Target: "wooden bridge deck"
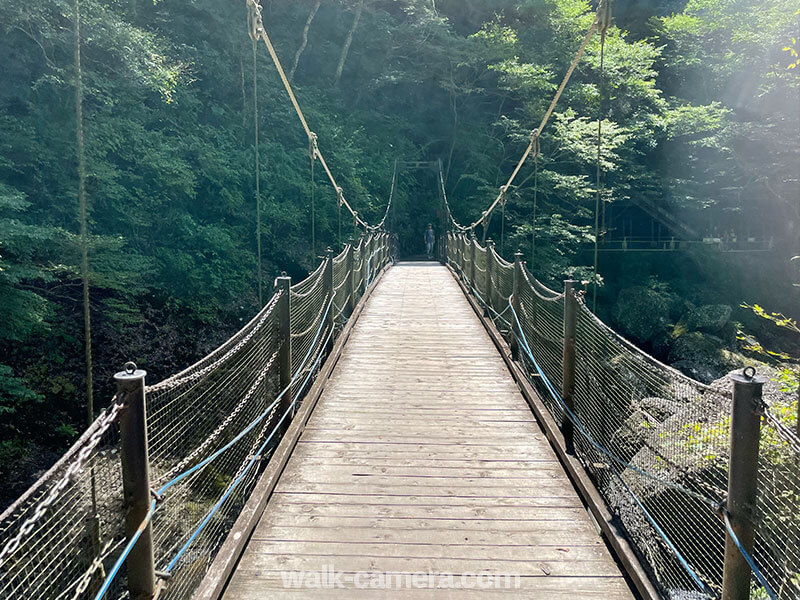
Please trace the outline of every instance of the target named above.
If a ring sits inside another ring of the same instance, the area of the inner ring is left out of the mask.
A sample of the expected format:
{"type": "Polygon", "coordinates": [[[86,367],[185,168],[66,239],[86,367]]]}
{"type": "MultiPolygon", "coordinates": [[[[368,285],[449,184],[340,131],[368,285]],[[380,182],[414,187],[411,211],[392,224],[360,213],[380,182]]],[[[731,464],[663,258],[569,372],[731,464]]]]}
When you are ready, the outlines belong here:
{"type": "Polygon", "coordinates": [[[224,594],[224,600],[253,600],[267,598],[482,598],[490,596],[525,598],[633,598],[625,579],[600,538],[494,345],[447,269],[434,263],[406,263],[390,268],[369,301],[285,469],[224,594]],[[519,574],[509,579],[468,576],[481,573],[519,574]]]}

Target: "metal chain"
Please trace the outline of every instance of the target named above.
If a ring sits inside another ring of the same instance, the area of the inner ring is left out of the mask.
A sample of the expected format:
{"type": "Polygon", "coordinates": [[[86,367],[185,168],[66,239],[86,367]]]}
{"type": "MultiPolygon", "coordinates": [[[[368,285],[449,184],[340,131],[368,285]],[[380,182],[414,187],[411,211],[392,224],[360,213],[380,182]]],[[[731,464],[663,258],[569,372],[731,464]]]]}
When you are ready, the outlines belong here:
{"type": "Polygon", "coordinates": [[[167,473],[159,478],[158,482],[170,479],[175,475],[181,472],[196,456],[202,452],[212,443],[216,440],[219,436],[238,415],[247,404],[257,388],[268,374],[280,351],[276,351],[272,355],[265,366],[261,370],[261,372],[238,405],[233,409],[223,421],[207,438],[172,469],[167,473]]]}
{"type": "Polygon", "coordinates": [[[98,428],[91,436],[84,447],[79,451],[75,460],[67,469],[60,479],[50,490],[46,497],[37,507],[33,515],[25,520],[16,536],[9,541],[0,553],[0,565],[19,548],[24,537],[31,533],[37,523],[81,469],[90,456],[92,452],[99,444],[102,437],[116,420],[121,406],[117,402],[118,398],[116,394],[106,414],[98,419],[98,428]]]}
{"type": "Polygon", "coordinates": [[[201,378],[216,368],[222,363],[235,354],[263,327],[283,292],[279,290],[270,301],[269,305],[264,309],[262,317],[256,324],[251,331],[246,334],[236,345],[220,357],[204,367],[185,376],[181,376],[181,374],[174,375],[152,386],[147,386],[146,393],[152,393],[160,391],[166,388],[172,388],[178,385],[195,381],[201,378]]]}

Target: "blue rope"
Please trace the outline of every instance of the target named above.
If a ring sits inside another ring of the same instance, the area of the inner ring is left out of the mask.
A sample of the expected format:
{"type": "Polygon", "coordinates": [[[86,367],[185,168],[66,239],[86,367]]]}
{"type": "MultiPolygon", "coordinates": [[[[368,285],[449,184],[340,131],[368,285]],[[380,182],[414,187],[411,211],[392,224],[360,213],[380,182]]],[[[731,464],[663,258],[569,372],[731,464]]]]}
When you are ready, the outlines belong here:
{"type": "Polygon", "coordinates": [[[326,318],[332,304],[333,298],[331,298],[327,305],[320,323],[321,323],[314,339],[292,378],[289,383],[277,396],[273,403],[258,416],[243,430],[227,444],[206,458],[189,469],[178,475],[163,485],[156,493],[160,496],[171,487],[195,472],[203,468],[230,448],[250,431],[259,423],[271,413],[274,408],[295,382],[298,376],[302,371],[311,353],[316,346],[320,334],[324,328],[326,318]]]}
{"type": "MultiPolygon", "coordinates": [[[[520,333],[521,337],[517,337],[528,356],[551,395],[558,401],[569,418],[593,446],[609,457],[633,470],[659,482],[686,492],[691,491],[662,480],[623,461],[614,455],[595,440],[573,412],[566,404],[540,367],[533,355],[510,298],[509,305],[520,333]]],[[[700,578],[663,530],[658,524],[636,495],[618,473],[615,468],[613,472],[634,500],[652,526],[676,557],[686,571],[698,586],[702,590],[711,597],[715,596],[713,592],[700,578]]]]}
{"type": "Polygon", "coordinates": [[[119,557],[107,575],[101,587],[93,599],[100,600],[107,592],[125,561],[150,521],[151,521],[156,508],[156,501],[153,500],[145,517],[119,557]]]}
{"type": "Polygon", "coordinates": [[[510,325],[512,324],[501,315],[505,314],[509,309],[507,306],[503,311],[498,313],[481,295],[478,291],[474,286],[470,286],[473,292],[478,299],[480,303],[484,306],[489,310],[495,314],[496,318],[500,319],[506,324],[510,325]]]}
{"type": "MultiPolygon", "coordinates": [[[[225,501],[238,486],[252,467],[260,457],[266,447],[283,422],[290,413],[296,402],[296,397],[295,397],[280,419],[241,473],[228,488],[192,534],[180,550],[170,562],[166,568],[167,573],[171,572],[180,559],[203,530],[225,501]]],[[[320,353],[312,366],[298,391],[298,395],[304,389],[312,374],[314,369],[322,358],[322,353],[320,353]]],[[[333,332],[329,331],[325,344],[329,340],[333,332]]]]}
{"type": "Polygon", "coordinates": [[[778,600],[777,595],[768,583],[756,564],[749,552],[744,548],[734,531],[729,520],[729,514],[727,510],[722,511],[725,524],[728,534],[746,561],[771,600],[778,600]]]}

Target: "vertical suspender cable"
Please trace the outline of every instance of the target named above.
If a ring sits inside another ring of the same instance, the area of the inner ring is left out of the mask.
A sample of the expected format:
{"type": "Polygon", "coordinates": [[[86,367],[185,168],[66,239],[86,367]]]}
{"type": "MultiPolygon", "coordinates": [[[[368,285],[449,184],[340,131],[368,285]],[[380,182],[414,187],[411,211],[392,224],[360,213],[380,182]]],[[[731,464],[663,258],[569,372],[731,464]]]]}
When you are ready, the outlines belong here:
{"type": "MultiPolygon", "coordinates": [[[[80,233],[82,295],[84,323],[84,345],[85,353],[87,404],[86,413],[88,427],[94,422],[92,338],[88,246],[89,242],[88,213],[88,202],[86,190],[86,170],[83,116],[83,94],[81,57],[80,0],[74,0],[74,53],[75,77],[76,147],[80,233]]],[[[93,553],[97,555],[100,550],[100,522],[97,514],[97,489],[95,471],[92,465],[90,479],[92,514],[88,521],[93,553]]]]}
{"type": "Polygon", "coordinates": [[[261,238],[261,210],[260,187],[260,159],[259,136],[258,93],[257,79],[258,81],[257,64],[257,38],[252,34],[253,72],[253,93],[254,137],[255,175],[256,230],[257,262],[258,301],[259,307],[263,307],[262,255],[261,238]]]}
{"type": "Polygon", "coordinates": [[[259,308],[263,307],[262,251],[261,244],[261,212],[260,189],[260,160],[259,137],[258,90],[257,52],[258,34],[257,30],[258,22],[257,16],[252,6],[248,6],[248,32],[252,42],[253,70],[253,109],[254,131],[254,174],[255,184],[256,228],[257,274],[258,298],[259,308]]]}
{"type": "Polygon", "coordinates": [[[505,193],[504,194],[503,199],[501,203],[501,235],[500,254],[504,256],[504,232],[505,216],[505,212],[507,200],[505,193]]]}
{"type": "Polygon", "coordinates": [[[86,170],[83,119],[83,99],[81,53],[80,10],[79,0],[74,0],[74,39],[75,88],[76,134],[76,148],[78,183],[81,259],[81,272],[83,299],[85,359],[86,365],[87,412],[87,422],[90,426],[94,419],[93,408],[93,367],[90,304],[89,264],[88,253],[88,214],[86,186],[86,170]]]}
{"type": "Polygon", "coordinates": [[[310,137],[310,142],[309,152],[311,163],[310,167],[311,181],[311,254],[312,264],[314,261],[316,256],[315,245],[315,190],[315,164],[317,156],[316,139],[316,134],[312,133],[310,137]]]}
{"type": "Polygon", "coordinates": [[[599,10],[599,20],[601,37],[600,46],[600,67],[599,100],[597,135],[596,178],[596,191],[594,237],[593,292],[592,310],[596,313],[598,280],[599,237],[600,233],[600,209],[602,198],[601,188],[602,176],[601,154],[602,150],[602,131],[604,83],[604,51],[606,34],[610,21],[610,0],[604,0],[599,10]]]}
{"type": "Polygon", "coordinates": [[[540,148],[539,143],[538,129],[535,133],[536,138],[534,152],[534,180],[533,199],[532,222],[531,245],[531,268],[536,265],[535,260],[536,227],[538,195],[538,175],[539,171],[538,162],[540,148]]]}

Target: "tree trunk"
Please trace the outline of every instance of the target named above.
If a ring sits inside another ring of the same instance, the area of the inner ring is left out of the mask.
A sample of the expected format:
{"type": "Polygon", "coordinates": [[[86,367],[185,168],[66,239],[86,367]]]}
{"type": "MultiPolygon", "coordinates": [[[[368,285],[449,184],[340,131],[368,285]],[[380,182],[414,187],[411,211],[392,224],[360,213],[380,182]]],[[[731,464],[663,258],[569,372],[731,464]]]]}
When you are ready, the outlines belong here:
{"type": "Polygon", "coordinates": [[[364,5],[364,0],[360,0],[358,7],[357,7],[353,22],[349,31],[343,47],[339,62],[335,73],[334,86],[338,85],[339,81],[340,81],[344,66],[354,34],[358,24],[364,5]]]}
{"type": "Polygon", "coordinates": [[[302,37],[302,42],[295,55],[293,63],[289,73],[289,80],[293,81],[294,76],[299,63],[300,58],[306,47],[308,40],[308,33],[313,20],[320,7],[322,0],[317,0],[309,15],[304,27],[302,37]]]}

